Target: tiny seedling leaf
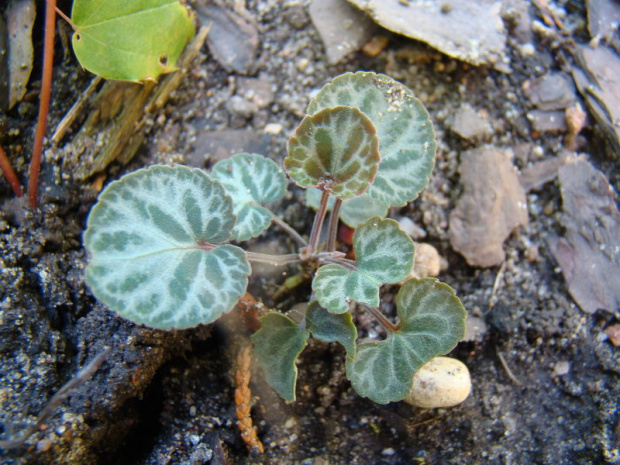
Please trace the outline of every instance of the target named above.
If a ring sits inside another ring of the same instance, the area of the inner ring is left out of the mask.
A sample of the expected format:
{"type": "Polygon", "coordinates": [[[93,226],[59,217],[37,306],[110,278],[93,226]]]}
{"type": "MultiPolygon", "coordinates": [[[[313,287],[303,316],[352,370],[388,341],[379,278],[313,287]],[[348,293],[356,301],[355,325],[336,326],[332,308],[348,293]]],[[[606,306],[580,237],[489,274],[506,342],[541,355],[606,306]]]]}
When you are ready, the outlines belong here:
{"type": "Polygon", "coordinates": [[[214,165],[211,175],[214,179],[220,181],[231,197],[234,205],[234,212],[237,216],[237,222],[233,230],[233,238],[239,241],[243,241],[259,235],[270,226],[272,216],[270,211],[261,205],[282,199],[286,191],[287,181],[285,173],[274,162],[258,154],[241,153],[220,161],[214,165]]]}
{"type": "Polygon", "coordinates": [[[176,0],[74,0],[71,19],[75,30],[72,40],[74,51],[81,65],[88,70],[107,79],[135,81],[154,80],[161,74],[174,71],[179,56],[187,43],[194,36],[194,28],[188,10],[176,0]]]}
{"type": "Polygon", "coordinates": [[[450,287],[433,278],[415,279],[406,282],[401,288],[396,298],[397,311],[400,319],[399,329],[395,332],[388,334],[386,340],[359,344],[356,359],[346,361],[347,376],[358,394],[381,404],[401,400],[407,396],[413,386],[413,375],[425,364],[433,358],[448,353],[464,336],[466,313],[460,301],[450,287]]]}
{"type": "Polygon", "coordinates": [[[364,196],[382,205],[395,207],[404,205],[415,198],[427,184],[434,165],[436,146],[432,124],[428,113],[420,102],[407,87],[385,75],[369,72],[344,73],[323,87],[311,101],[307,110],[308,114],[312,115],[326,108],[341,105],[356,107],[362,111],[373,123],[377,129],[381,161],[377,175],[364,196]]]}
{"type": "Polygon", "coordinates": [[[160,329],[185,328],[211,322],[232,308],[247,287],[247,276],[252,272],[242,249],[229,245],[217,245],[230,239],[235,220],[232,208],[232,202],[219,182],[212,180],[202,171],[181,166],[154,166],[127,175],[109,185],[100,195],[90,214],[84,238],[85,247],[91,256],[86,272],[86,282],[97,298],[123,317],[135,322],[160,329]]]}
{"type": "MultiPolygon", "coordinates": [[[[375,216],[385,217],[388,212],[388,207],[372,201],[365,195],[343,200],[340,211],[339,217],[345,224],[354,229],[361,223],[375,216]]],[[[305,192],[305,197],[306,205],[313,209],[318,210],[322,193],[319,189],[310,187],[305,192]]],[[[335,197],[330,197],[328,204],[328,210],[331,210],[335,202],[335,197]]]]}
{"type": "Polygon", "coordinates": [[[307,330],[301,328],[290,318],[280,313],[270,312],[261,318],[261,329],[252,335],[251,339],[254,345],[254,354],[258,364],[261,368],[268,383],[280,396],[289,401],[295,400],[295,390],[297,375],[297,370],[295,362],[306,344],[309,334],[307,330]]]}
{"type": "Polygon", "coordinates": [[[355,232],[353,242],[356,258],[356,262],[347,267],[340,264],[329,264],[319,268],[312,283],[312,287],[320,304],[332,313],[343,313],[347,311],[349,301],[362,302],[373,307],[379,305],[379,289],[382,284],[399,282],[406,278],[411,271],[413,265],[414,251],[413,240],[403,231],[395,220],[374,217],[358,226],[355,232]]]}
{"type": "Polygon", "coordinates": [[[344,346],[349,358],[355,358],[356,348],[357,331],[352,319],[351,313],[337,314],[333,314],[321,307],[317,300],[310,302],[306,311],[307,327],[314,337],[327,342],[337,342],[344,346]]]}
{"type": "Polygon", "coordinates": [[[288,144],[288,155],[283,162],[290,177],[301,187],[317,187],[330,190],[335,196],[342,198],[354,197],[364,192],[375,177],[380,159],[378,151],[378,141],[375,128],[371,121],[359,110],[351,107],[340,106],[333,108],[326,108],[311,116],[305,116],[288,144]]]}

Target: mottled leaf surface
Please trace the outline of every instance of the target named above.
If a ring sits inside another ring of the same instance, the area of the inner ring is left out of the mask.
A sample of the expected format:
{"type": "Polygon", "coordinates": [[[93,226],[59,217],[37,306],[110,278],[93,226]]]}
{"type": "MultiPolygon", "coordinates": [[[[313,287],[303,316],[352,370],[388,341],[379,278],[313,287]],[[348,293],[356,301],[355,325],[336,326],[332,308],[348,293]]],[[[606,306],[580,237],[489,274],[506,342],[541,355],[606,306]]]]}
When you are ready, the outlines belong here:
{"type": "Polygon", "coordinates": [[[81,65],[88,70],[107,79],[138,81],[157,78],[161,74],[175,70],[177,60],[187,43],[194,35],[194,28],[188,10],[176,0],[74,0],[71,19],[75,29],[72,41],[75,53],[81,65]]]}
{"type": "Polygon", "coordinates": [[[399,282],[407,277],[413,267],[414,249],[413,241],[394,220],[375,217],[361,224],[356,228],[353,243],[357,261],[349,266],[338,264],[331,264],[320,267],[315,276],[312,285],[320,305],[332,313],[345,313],[348,309],[348,302],[353,301],[361,302],[371,306],[379,306],[379,289],[382,284],[399,282]]]}
{"type": "Polygon", "coordinates": [[[333,314],[321,307],[317,300],[310,302],[306,311],[307,327],[314,337],[327,342],[338,342],[345,348],[348,357],[355,358],[356,348],[357,330],[352,320],[352,316],[349,312],[342,314],[333,314]]]}
{"type": "MultiPolygon", "coordinates": [[[[339,217],[345,224],[354,229],[361,223],[375,216],[385,217],[388,212],[388,207],[372,201],[365,195],[343,200],[340,211],[339,217]]],[[[305,201],[307,205],[313,209],[317,210],[319,206],[321,196],[321,192],[318,188],[311,188],[306,189],[305,201]]],[[[327,210],[331,210],[335,202],[335,197],[330,197],[327,210]]]]}
{"type": "Polygon", "coordinates": [[[215,163],[212,171],[211,177],[221,182],[233,201],[234,207],[234,212],[237,216],[237,222],[233,230],[233,237],[240,242],[257,236],[269,227],[272,218],[270,211],[262,205],[282,199],[286,191],[287,182],[285,173],[278,167],[276,163],[258,154],[241,153],[215,163]]]}
{"type": "Polygon", "coordinates": [[[309,334],[307,330],[301,328],[290,318],[280,313],[270,312],[261,318],[261,329],[252,335],[251,339],[254,345],[254,354],[259,365],[263,371],[266,381],[280,396],[289,401],[295,400],[295,388],[297,376],[296,360],[306,344],[309,334]]]}
{"type": "Polygon", "coordinates": [[[377,129],[381,161],[378,172],[373,183],[368,189],[364,196],[375,202],[387,206],[402,206],[413,200],[427,184],[434,164],[436,148],[435,136],[429,115],[422,104],[407,87],[385,75],[368,72],[357,72],[340,75],[324,86],[311,101],[307,110],[308,114],[313,115],[325,108],[341,105],[356,107],[369,117],[377,129]]]}
{"type": "Polygon", "coordinates": [[[316,187],[328,189],[336,196],[342,198],[354,197],[364,192],[372,181],[377,171],[379,162],[378,143],[375,127],[369,119],[356,108],[340,106],[333,108],[326,108],[310,116],[305,116],[288,144],[288,155],[284,161],[285,168],[293,181],[302,187],[316,187]]]}
{"type": "Polygon", "coordinates": [[[409,394],[413,384],[413,375],[426,363],[433,358],[448,353],[464,337],[466,313],[460,301],[450,287],[433,278],[415,279],[406,282],[401,288],[396,298],[397,311],[400,321],[398,331],[389,334],[384,341],[364,343],[358,345],[356,358],[346,360],[347,375],[357,393],[381,404],[401,400],[409,394]]]}
{"type": "Polygon", "coordinates": [[[235,222],[231,201],[220,184],[212,180],[202,171],[181,166],[154,166],[127,175],[109,185],[101,194],[89,217],[84,239],[85,246],[90,255],[90,262],[86,270],[86,282],[96,297],[120,315],[134,322],[161,329],[186,328],[213,321],[233,307],[240,296],[244,294],[250,269],[242,249],[229,245],[218,245],[229,239],[235,222]]]}

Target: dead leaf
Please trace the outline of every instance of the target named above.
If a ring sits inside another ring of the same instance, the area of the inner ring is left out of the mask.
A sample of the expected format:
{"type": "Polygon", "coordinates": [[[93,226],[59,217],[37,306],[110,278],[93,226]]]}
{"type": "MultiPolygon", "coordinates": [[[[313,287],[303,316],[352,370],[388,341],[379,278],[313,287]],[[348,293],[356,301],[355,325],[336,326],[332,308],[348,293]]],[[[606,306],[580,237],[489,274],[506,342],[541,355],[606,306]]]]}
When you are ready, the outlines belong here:
{"type": "Polygon", "coordinates": [[[504,260],[503,242],[516,227],[526,225],[528,220],[525,192],[519,181],[519,177],[511,161],[510,152],[490,146],[464,152],[459,170],[464,191],[456,207],[450,214],[449,235],[451,246],[463,255],[471,266],[486,267],[498,265],[504,260]]]}
{"type": "Polygon", "coordinates": [[[612,189],[606,177],[586,161],[580,160],[561,167],[559,172],[564,214],[561,221],[566,230],[564,237],[554,237],[548,241],[552,253],[559,264],[569,287],[569,291],[576,302],[585,312],[592,313],[599,309],[605,309],[620,316],[619,306],[620,302],[620,214],[614,201],[612,189]]]}

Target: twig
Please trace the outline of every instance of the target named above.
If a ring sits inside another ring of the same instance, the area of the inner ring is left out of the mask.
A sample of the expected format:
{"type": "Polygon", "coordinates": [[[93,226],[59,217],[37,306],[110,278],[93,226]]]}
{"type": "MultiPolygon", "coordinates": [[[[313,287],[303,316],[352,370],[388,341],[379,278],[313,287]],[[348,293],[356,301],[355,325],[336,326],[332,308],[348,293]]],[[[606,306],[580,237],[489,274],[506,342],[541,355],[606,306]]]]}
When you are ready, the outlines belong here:
{"type": "Polygon", "coordinates": [[[90,378],[94,374],[110,353],[111,348],[107,347],[96,356],[85,366],[76,373],[73,378],[60,388],[48,402],[40,413],[35,423],[25,429],[16,439],[0,440],[0,448],[9,449],[13,449],[21,446],[55,410],[65,398],[66,398],[76,389],[90,378]]]}
{"type": "Polygon", "coordinates": [[[501,364],[506,372],[508,376],[516,385],[521,386],[521,382],[517,379],[508,366],[505,359],[500,351],[498,347],[496,347],[496,352],[501,364]]]}
{"type": "Polygon", "coordinates": [[[96,76],[91,82],[86,90],[82,93],[78,99],[58,124],[54,133],[51,138],[51,142],[55,145],[63,138],[66,132],[82,109],[83,106],[97,88],[103,79],[101,76],[96,76]]]}
{"type": "Polygon", "coordinates": [[[507,262],[503,261],[497,274],[492,289],[491,295],[489,299],[489,305],[488,303],[489,308],[492,308],[495,304],[495,298],[497,290],[498,290],[500,281],[503,276],[504,270],[505,272],[506,263],[507,262]]]}
{"type": "Polygon", "coordinates": [[[15,194],[20,198],[23,194],[23,188],[15,172],[12,167],[4,150],[0,146],[0,169],[4,175],[15,194]]]}
{"type": "Polygon", "coordinates": [[[47,119],[49,107],[53,66],[56,5],[56,0],[46,0],[44,50],[43,68],[39,106],[39,111],[30,166],[28,185],[29,203],[32,208],[37,208],[38,204],[37,191],[44,137],[47,124],[47,119]]]}
{"type": "Polygon", "coordinates": [[[256,433],[251,416],[251,391],[249,385],[251,377],[251,372],[250,368],[251,362],[251,352],[250,345],[244,343],[239,352],[237,358],[237,367],[235,375],[235,381],[236,385],[235,394],[236,412],[238,420],[237,425],[241,432],[241,436],[250,451],[257,449],[260,453],[264,453],[264,448],[256,433]]]}

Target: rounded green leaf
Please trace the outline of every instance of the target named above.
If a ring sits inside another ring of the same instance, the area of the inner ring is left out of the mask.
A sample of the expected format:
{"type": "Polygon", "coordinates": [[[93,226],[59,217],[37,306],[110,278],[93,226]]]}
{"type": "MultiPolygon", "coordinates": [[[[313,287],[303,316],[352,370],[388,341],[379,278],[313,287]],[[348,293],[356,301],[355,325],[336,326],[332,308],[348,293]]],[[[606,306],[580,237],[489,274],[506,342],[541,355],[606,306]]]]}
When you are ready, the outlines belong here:
{"type": "Polygon", "coordinates": [[[297,376],[297,370],[295,362],[306,344],[309,334],[307,330],[301,328],[290,318],[280,313],[270,312],[261,318],[261,329],[252,335],[251,339],[254,345],[254,355],[265,376],[267,382],[280,396],[289,401],[295,400],[295,388],[297,376]]]}
{"type": "Polygon", "coordinates": [[[428,183],[429,177],[434,165],[436,145],[432,124],[428,113],[422,104],[407,87],[386,75],[369,72],[343,73],[324,86],[310,102],[307,112],[311,115],[321,111],[325,108],[341,105],[356,107],[362,111],[373,123],[377,129],[381,161],[377,175],[365,194],[369,199],[382,205],[395,207],[404,205],[413,200],[428,183]]]}
{"type": "Polygon", "coordinates": [[[88,70],[107,79],[135,81],[153,80],[163,73],[174,71],[179,56],[187,43],[194,36],[194,28],[188,10],[176,0],[74,0],[71,19],[75,30],[72,40],[74,51],[81,65],[88,70]]]}
{"type": "Polygon", "coordinates": [[[96,297],[120,315],[134,322],[161,329],[186,328],[213,321],[233,307],[240,296],[244,294],[251,269],[242,249],[229,245],[216,245],[229,239],[235,222],[231,200],[218,182],[212,180],[202,171],[181,166],[154,166],[127,175],[109,185],[100,195],[90,214],[83,242],[91,258],[86,271],[86,282],[96,297]]]}
{"type": "Polygon", "coordinates": [[[344,346],[349,358],[354,358],[356,353],[356,347],[355,342],[357,338],[357,332],[350,313],[338,314],[338,315],[330,313],[325,309],[315,300],[309,303],[305,315],[307,322],[307,329],[311,332],[314,337],[327,342],[337,342],[344,346]]]}
{"type": "Polygon", "coordinates": [[[348,302],[353,301],[361,302],[373,307],[379,305],[379,289],[382,284],[399,282],[406,278],[413,268],[414,244],[410,237],[402,231],[395,220],[375,217],[359,225],[354,234],[353,244],[357,261],[349,266],[331,264],[320,267],[312,283],[312,287],[320,304],[332,313],[345,313],[348,309],[348,302]]]}
{"type": "Polygon", "coordinates": [[[283,162],[290,177],[301,187],[317,187],[331,191],[336,197],[345,198],[359,195],[365,191],[374,178],[377,171],[380,158],[378,152],[378,141],[375,128],[371,121],[356,108],[340,106],[333,108],[326,108],[311,116],[305,116],[288,144],[288,155],[283,162]]]}
{"type": "Polygon", "coordinates": [[[433,278],[410,279],[401,288],[396,298],[397,310],[400,322],[398,331],[389,334],[384,341],[359,344],[356,359],[346,361],[347,376],[358,394],[381,404],[401,400],[407,396],[413,386],[413,375],[432,358],[449,353],[464,336],[466,313],[460,301],[450,287],[433,278]]]}
{"type": "Polygon", "coordinates": [[[280,200],[286,192],[287,180],[283,171],[275,162],[257,154],[240,153],[216,163],[212,170],[211,177],[221,182],[233,201],[237,222],[233,230],[233,238],[239,241],[243,241],[259,235],[270,226],[272,216],[270,211],[261,205],[280,200]]]}
{"type": "MultiPolygon", "coordinates": [[[[343,200],[340,211],[339,217],[345,224],[352,228],[357,228],[359,224],[375,216],[385,217],[388,212],[388,207],[372,201],[365,195],[343,200]]],[[[318,211],[321,195],[321,190],[312,187],[305,190],[305,197],[306,205],[318,211]]],[[[330,197],[328,204],[328,210],[331,210],[335,202],[335,197],[330,197]]]]}

